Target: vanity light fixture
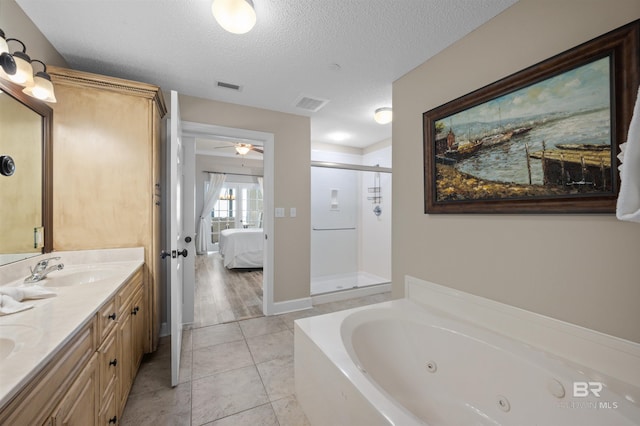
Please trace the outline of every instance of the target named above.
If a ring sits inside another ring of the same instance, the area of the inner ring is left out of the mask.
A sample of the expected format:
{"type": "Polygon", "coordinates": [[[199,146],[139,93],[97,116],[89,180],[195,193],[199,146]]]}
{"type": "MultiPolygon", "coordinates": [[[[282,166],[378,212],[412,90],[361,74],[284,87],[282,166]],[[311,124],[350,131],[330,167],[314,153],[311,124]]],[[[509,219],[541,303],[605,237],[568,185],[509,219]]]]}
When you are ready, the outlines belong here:
{"type": "Polygon", "coordinates": [[[56,103],[57,101],[55,97],[54,90],[50,75],[46,71],[46,64],[39,60],[32,60],[31,63],[35,62],[39,63],[43,66],[43,70],[36,73],[34,79],[34,85],[24,88],[23,92],[28,95],[50,103],[56,103]]]}
{"type": "Polygon", "coordinates": [[[8,44],[5,38],[5,34],[0,28],[0,65],[1,69],[0,73],[0,77],[7,79],[9,75],[12,75],[16,73],[16,64],[14,59],[12,55],[10,54],[8,44]]]}
{"type": "Polygon", "coordinates": [[[32,97],[51,103],[55,103],[56,101],[54,90],[50,75],[46,71],[46,63],[36,59],[32,60],[26,53],[26,45],[21,41],[14,38],[5,39],[5,33],[0,28],[0,78],[7,80],[24,87],[23,92],[32,97]],[[12,41],[21,44],[21,50],[16,51],[11,55],[8,43],[12,41]],[[33,62],[39,63],[43,66],[43,70],[36,73],[34,78],[33,62]]]}
{"type": "Polygon", "coordinates": [[[212,13],[217,22],[227,31],[236,34],[244,34],[250,31],[256,23],[256,14],[252,0],[213,0],[212,7],[212,13]]]}
{"type": "Polygon", "coordinates": [[[6,39],[7,43],[13,41],[20,43],[22,47],[22,51],[16,51],[12,55],[16,65],[16,72],[13,74],[9,74],[9,79],[15,83],[25,87],[31,86],[34,84],[33,75],[33,70],[30,57],[26,53],[26,47],[22,41],[14,38],[6,39]]]}
{"type": "Polygon", "coordinates": [[[392,108],[388,107],[382,107],[384,108],[379,108],[375,110],[374,117],[375,121],[380,124],[386,124],[391,122],[392,120],[392,108]]]}

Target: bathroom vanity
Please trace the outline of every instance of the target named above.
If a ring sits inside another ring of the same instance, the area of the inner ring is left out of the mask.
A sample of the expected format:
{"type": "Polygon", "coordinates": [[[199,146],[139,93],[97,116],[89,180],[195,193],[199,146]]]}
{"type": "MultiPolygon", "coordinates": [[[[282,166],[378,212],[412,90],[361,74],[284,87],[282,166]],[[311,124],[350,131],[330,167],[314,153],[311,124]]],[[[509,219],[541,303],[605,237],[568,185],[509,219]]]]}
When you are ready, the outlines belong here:
{"type": "Polygon", "coordinates": [[[160,296],[159,281],[161,241],[160,226],[161,209],[160,162],[162,117],[167,113],[162,93],[157,86],[144,83],[51,66],[47,68],[55,87],[58,102],[53,105],[53,198],[53,251],[86,250],[128,247],[144,247],[143,295],[149,308],[148,323],[149,337],[145,344],[145,352],[152,352],[157,346],[160,328],[160,296]]]}
{"type": "MultiPolygon", "coordinates": [[[[144,343],[148,339],[145,318],[148,314],[143,290],[144,276],[144,250],[140,248],[68,252],[54,252],[66,266],[62,270],[53,272],[38,284],[57,293],[56,297],[22,302],[34,305],[31,309],[0,317],[0,424],[15,425],[66,424],[101,425],[118,424],[144,352],[144,343]]],[[[0,285],[21,286],[29,266],[52,254],[46,255],[0,267],[0,285]]]]}

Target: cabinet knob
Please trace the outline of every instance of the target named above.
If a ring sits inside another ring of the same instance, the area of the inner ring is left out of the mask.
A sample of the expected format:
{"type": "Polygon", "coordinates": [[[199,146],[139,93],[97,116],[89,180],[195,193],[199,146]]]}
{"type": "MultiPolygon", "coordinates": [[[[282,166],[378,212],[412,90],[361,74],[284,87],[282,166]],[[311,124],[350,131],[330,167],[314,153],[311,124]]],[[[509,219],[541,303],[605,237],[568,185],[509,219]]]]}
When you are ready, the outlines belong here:
{"type": "Polygon", "coordinates": [[[137,313],[139,310],[139,306],[136,306],[131,312],[132,315],[137,315],[137,313]]]}
{"type": "Polygon", "coordinates": [[[114,320],[116,319],[116,314],[115,312],[109,315],[108,316],[109,319],[114,320]]]}
{"type": "Polygon", "coordinates": [[[111,424],[116,424],[117,422],[117,416],[113,416],[113,417],[109,419],[108,423],[111,424]]]}
{"type": "Polygon", "coordinates": [[[114,359],[109,362],[109,366],[117,366],[117,359],[114,359]]]}

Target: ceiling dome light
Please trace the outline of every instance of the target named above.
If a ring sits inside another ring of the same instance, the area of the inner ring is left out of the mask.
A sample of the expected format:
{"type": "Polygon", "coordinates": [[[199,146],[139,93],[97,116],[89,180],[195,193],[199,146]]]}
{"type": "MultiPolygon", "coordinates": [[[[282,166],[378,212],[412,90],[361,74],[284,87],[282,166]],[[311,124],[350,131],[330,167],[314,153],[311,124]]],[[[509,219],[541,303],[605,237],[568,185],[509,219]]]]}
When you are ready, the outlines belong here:
{"type": "Polygon", "coordinates": [[[375,110],[374,117],[375,121],[380,124],[386,124],[391,122],[392,120],[392,108],[388,107],[382,107],[384,108],[379,108],[375,110]]]}
{"type": "Polygon", "coordinates": [[[212,13],[217,22],[227,31],[236,34],[242,34],[246,33],[252,29],[256,22],[256,14],[252,0],[214,0],[212,4],[212,13]]]}

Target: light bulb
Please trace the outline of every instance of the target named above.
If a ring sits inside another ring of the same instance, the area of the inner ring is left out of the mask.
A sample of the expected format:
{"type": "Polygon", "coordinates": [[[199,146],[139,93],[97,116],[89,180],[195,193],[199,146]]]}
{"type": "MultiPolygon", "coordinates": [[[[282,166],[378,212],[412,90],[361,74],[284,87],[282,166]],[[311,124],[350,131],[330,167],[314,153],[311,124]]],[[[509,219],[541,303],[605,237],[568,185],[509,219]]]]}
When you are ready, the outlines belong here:
{"type": "Polygon", "coordinates": [[[218,23],[227,31],[236,34],[242,34],[246,33],[252,29],[256,22],[256,13],[251,0],[214,0],[212,4],[212,13],[218,23]]]}

